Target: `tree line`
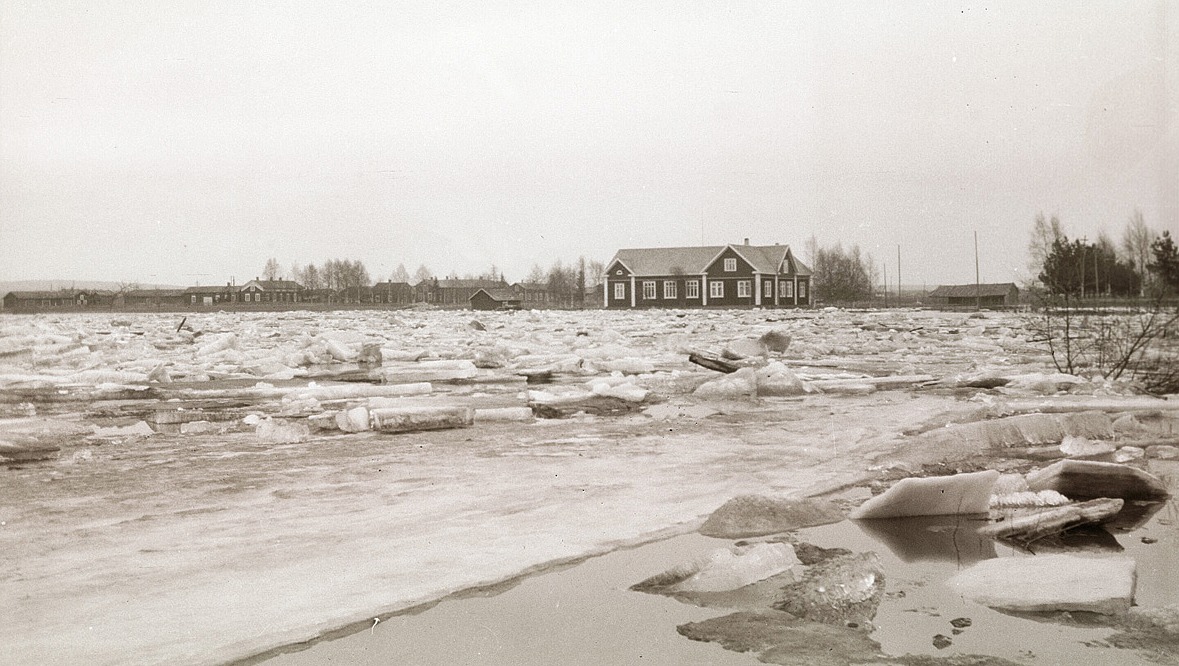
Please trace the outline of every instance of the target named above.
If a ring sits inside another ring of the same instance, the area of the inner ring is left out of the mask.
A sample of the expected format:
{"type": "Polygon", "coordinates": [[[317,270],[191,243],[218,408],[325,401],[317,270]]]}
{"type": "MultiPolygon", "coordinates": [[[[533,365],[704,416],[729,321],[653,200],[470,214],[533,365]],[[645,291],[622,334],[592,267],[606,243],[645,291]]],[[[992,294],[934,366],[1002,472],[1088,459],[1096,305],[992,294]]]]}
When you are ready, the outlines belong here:
{"type": "MultiPolygon", "coordinates": [[[[276,258],[270,258],[265,263],[262,274],[265,280],[291,279],[309,290],[327,290],[341,294],[346,299],[358,300],[362,291],[373,284],[373,278],[363,262],[356,259],[329,259],[318,265],[311,263],[304,265],[295,262],[285,269],[276,258]]],[[[583,305],[587,289],[600,288],[605,267],[602,261],[588,260],[583,256],[570,264],[558,258],[546,270],[536,263],[522,281],[532,287],[542,289],[548,294],[548,303],[562,306],[583,305]]],[[[427,266],[421,264],[411,276],[404,264],[399,264],[388,277],[389,282],[415,284],[438,279],[427,266]]],[[[449,274],[441,279],[478,279],[509,284],[504,273],[494,263],[480,273],[449,274]]]]}
{"type": "Polygon", "coordinates": [[[1047,292],[1054,296],[1088,298],[1100,296],[1115,297],[1143,297],[1169,291],[1179,291],[1179,257],[1169,231],[1156,232],[1147,225],[1140,210],[1129,216],[1118,244],[1103,229],[1094,242],[1084,238],[1069,238],[1057,215],[1047,218],[1041,213],[1034,219],[1029,246],[1030,271],[1047,292]]]}

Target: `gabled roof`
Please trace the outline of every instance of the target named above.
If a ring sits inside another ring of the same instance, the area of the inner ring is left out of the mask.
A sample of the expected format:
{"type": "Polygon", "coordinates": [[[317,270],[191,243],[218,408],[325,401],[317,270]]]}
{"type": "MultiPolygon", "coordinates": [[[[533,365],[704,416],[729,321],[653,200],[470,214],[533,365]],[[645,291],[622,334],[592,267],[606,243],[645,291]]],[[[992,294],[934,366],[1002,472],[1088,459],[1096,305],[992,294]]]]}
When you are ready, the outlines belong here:
{"type": "Polygon", "coordinates": [[[608,266],[618,261],[635,276],[660,276],[678,274],[700,274],[725,251],[730,249],[752,266],[756,273],[778,273],[782,263],[788,259],[794,263],[782,271],[788,273],[792,267],[798,275],[810,275],[810,269],[794,258],[787,245],[758,246],[729,244],[731,245],[658,248],[639,248],[619,250],[608,266]]]}
{"type": "Polygon", "coordinates": [[[519,288],[528,291],[547,291],[547,285],[543,283],[529,282],[518,282],[511,285],[514,288],[519,288]]]}
{"type": "Polygon", "coordinates": [[[442,288],[473,289],[483,288],[488,289],[499,289],[507,287],[506,282],[499,280],[471,279],[445,279],[437,281],[437,287],[442,288]]]}
{"type": "Polygon", "coordinates": [[[187,291],[184,289],[137,289],[127,291],[124,295],[128,297],[144,297],[167,296],[172,296],[181,295],[187,291]]]}
{"type": "Polygon", "coordinates": [[[7,293],[5,297],[10,295],[18,299],[41,299],[64,298],[73,298],[81,292],[77,290],[60,290],[58,291],[11,291],[7,293]]]}
{"type": "Polygon", "coordinates": [[[242,286],[242,290],[250,285],[256,285],[264,291],[295,290],[300,290],[304,287],[295,281],[287,280],[251,280],[242,286]]]}
{"type": "Polygon", "coordinates": [[[493,300],[499,302],[503,302],[520,301],[519,295],[510,289],[504,288],[479,288],[471,297],[471,299],[480,292],[487,294],[493,300]]]}
{"type": "Polygon", "coordinates": [[[952,285],[941,285],[929,293],[928,297],[973,297],[977,295],[982,296],[1007,296],[1012,290],[1019,291],[1014,283],[1003,283],[952,285]]]}
{"type": "Polygon", "coordinates": [[[405,290],[412,289],[412,286],[406,282],[385,281],[373,285],[373,290],[378,290],[382,291],[389,290],[405,290]]]}
{"type": "Polygon", "coordinates": [[[184,290],[184,293],[189,294],[201,294],[214,293],[218,294],[227,293],[235,289],[233,287],[226,285],[213,285],[211,286],[195,286],[189,287],[184,290]]]}

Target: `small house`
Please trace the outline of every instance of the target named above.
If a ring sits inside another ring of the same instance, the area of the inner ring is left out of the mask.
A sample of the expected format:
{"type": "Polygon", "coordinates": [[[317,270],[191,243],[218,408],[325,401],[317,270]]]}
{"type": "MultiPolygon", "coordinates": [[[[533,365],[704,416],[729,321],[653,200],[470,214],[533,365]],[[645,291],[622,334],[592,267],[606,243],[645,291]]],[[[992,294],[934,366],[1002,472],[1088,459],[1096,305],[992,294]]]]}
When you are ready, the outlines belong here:
{"type": "Polygon", "coordinates": [[[474,310],[518,310],[521,306],[520,296],[513,290],[509,288],[479,288],[469,297],[470,307],[474,310]]]}

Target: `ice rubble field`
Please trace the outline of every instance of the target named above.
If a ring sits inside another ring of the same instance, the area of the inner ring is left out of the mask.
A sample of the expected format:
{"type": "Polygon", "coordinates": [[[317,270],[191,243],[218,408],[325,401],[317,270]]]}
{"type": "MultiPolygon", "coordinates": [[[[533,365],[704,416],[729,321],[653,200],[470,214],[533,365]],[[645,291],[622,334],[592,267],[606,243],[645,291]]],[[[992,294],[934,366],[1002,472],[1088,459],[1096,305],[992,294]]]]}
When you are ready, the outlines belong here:
{"type": "Polygon", "coordinates": [[[456,311],[225,313],[178,315],[77,314],[0,317],[0,451],[45,451],[47,459],[1,467],[0,640],[11,663],[219,663],[315,636],[320,632],[544,565],[683,530],[736,494],[808,494],[864,478],[873,460],[900,447],[904,433],[943,423],[1035,410],[1060,401],[1070,408],[1168,402],[1136,395],[1128,385],[1055,374],[1041,349],[1028,341],[1019,314],[825,311],[475,312],[456,311]],[[373,430],[381,414],[442,409],[459,409],[462,428],[395,434],[373,430]],[[724,375],[687,362],[689,352],[720,356],[726,349],[756,356],[732,362],[757,368],[724,375]],[[791,339],[786,351],[766,351],[755,340],[771,331],[791,339]],[[1000,376],[1007,385],[986,392],[960,386],[1000,376]]]}

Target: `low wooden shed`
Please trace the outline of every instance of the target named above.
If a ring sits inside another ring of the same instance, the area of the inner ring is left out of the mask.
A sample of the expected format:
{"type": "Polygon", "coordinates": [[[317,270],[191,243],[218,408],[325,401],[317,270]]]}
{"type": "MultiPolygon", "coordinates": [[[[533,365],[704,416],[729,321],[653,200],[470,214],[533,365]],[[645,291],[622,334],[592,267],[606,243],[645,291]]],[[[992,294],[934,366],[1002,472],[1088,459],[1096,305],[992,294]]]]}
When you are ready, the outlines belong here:
{"type": "Polygon", "coordinates": [[[481,288],[469,297],[471,308],[475,310],[512,310],[519,309],[521,305],[520,296],[510,288],[495,288],[489,289],[481,288]]]}
{"type": "Polygon", "coordinates": [[[979,305],[991,307],[998,306],[1013,306],[1019,303],[1019,288],[1013,283],[1003,283],[954,285],[941,285],[928,294],[927,298],[932,304],[963,307],[979,305]]]}

